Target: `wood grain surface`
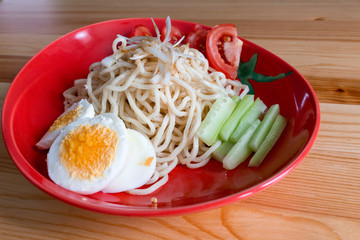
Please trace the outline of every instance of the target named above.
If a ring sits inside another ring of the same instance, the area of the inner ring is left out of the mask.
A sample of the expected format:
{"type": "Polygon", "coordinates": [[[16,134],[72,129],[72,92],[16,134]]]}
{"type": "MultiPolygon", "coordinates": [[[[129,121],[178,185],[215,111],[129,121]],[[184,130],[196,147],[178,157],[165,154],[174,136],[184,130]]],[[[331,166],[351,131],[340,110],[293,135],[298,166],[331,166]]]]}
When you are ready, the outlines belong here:
{"type": "Polygon", "coordinates": [[[337,1],[332,0],[304,1],[272,1],[260,0],[244,1],[234,0],[212,1],[198,0],[166,1],[157,0],[149,1],[141,0],[133,1],[105,0],[101,1],[43,0],[24,1],[20,0],[0,0],[0,105],[2,106],[9,85],[18,72],[31,57],[48,44],[66,33],[89,24],[112,19],[134,17],[167,17],[196,22],[210,26],[228,22],[236,24],[240,35],[278,55],[293,66],[309,80],[320,100],[321,120],[320,131],[313,147],[301,164],[287,176],[271,187],[248,198],[220,208],[181,216],[145,218],[112,216],[79,209],[52,198],[36,188],[24,178],[11,161],[2,139],[0,143],[0,239],[238,239],[247,240],[266,239],[355,240],[360,239],[360,49],[360,1],[355,0],[337,1]]]}

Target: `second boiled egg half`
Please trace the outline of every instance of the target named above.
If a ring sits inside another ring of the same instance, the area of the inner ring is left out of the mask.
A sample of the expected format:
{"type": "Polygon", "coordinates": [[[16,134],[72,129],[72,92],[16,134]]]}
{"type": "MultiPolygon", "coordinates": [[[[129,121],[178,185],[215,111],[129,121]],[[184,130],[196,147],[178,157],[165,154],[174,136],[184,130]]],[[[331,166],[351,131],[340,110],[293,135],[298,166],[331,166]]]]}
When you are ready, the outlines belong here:
{"type": "Polygon", "coordinates": [[[128,147],[127,155],[124,167],[113,181],[106,187],[102,191],[105,193],[115,193],[130,190],[141,187],[148,182],[154,173],[156,165],[156,157],[155,150],[149,138],[137,131],[131,129],[127,129],[128,147]]]}

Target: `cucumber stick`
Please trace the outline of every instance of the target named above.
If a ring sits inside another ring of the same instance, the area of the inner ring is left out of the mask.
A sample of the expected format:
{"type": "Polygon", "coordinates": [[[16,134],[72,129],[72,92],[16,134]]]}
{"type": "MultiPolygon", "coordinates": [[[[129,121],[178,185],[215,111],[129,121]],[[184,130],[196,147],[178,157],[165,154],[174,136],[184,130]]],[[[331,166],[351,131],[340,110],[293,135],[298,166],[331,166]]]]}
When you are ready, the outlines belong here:
{"type": "Polygon", "coordinates": [[[270,151],[273,147],[283,131],[287,123],[287,119],[280,115],[278,115],[275,120],[269,132],[262,143],[259,148],[252,157],[248,165],[250,167],[256,167],[260,165],[265,157],[270,151]]]}
{"type": "Polygon", "coordinates": [[[232,97],[232,99],[237,105],[241,100],[242,99],[238,96],[236,95],[232,97]]]}
{"type": "Polygon", "coordinates": [[[236,106],[236,104],[233,99],[227,96],[219,97],[211,107],[205,118],[202,122],[196,134],[204,143],[210,146],[214,144],[219,138],[219,133],[223,125],[228,118],[231,114],[236,106]]]}
{"type": "Polygon", "coordinates": [[[263,114],[267,107],[266,106],[258,97],[248,110],[240,121],[238,125],[233,132],[230,137],[230,141],[235,143],[236,142],[237,142],[244,133],[256,119],[257,119],[263,114]]]}
{"type": "Polygon", "coordinates": [[[262,121],[251,138],[249,143],[249,147],[255,152],[258,150],[261,144],[265,138],[276,118],[279,114],[280,110],[279,104],[275,104],[270,107],[265,115],[264,119],[262,121]]]}
{"type": "Polygon", "coordinates": [[[234,143],[230,142],[224,142],[212,153],[212,157],[216,160],[220,162],[222,162],[223,159],[231,149],[234,145],[234,143]]]}
{"type": "Polygon", "coordinates": [[[220,132],[220,137],[222,141],[228,141],[231,135],[234,131],[239,123],[241,119],[254,102],[254,95],[246,95],[237,105],[236,107],[230,116],[224,124],[220,132]]]}
{"type": "Polygon", "coordinates": [[[235,168],[240,164],[246,160],[251,154],[252,152],[248,145],[249,142],[251,137],[260,123],[260,119],[256,119],[240,138],[231,149],[228,153],[223,160],[223,167],[228,170],[231,170],[235,168]]]}

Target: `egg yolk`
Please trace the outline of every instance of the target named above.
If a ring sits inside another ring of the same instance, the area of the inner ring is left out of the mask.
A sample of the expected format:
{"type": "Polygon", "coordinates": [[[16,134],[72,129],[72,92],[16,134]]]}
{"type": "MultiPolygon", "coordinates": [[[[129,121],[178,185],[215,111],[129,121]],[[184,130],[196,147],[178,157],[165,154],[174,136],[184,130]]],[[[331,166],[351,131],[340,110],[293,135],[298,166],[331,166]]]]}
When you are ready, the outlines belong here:
{"type": "Polygon", "coordinates": [[[144,163],[140,162],[139,165],[151,166],[151,164],[153,160],[154,157],[150,157],[146,159],[144,163]]]}
{"type": "Polygon", "coordinates": [[[81,125],[75,129],[72,130],[65,136],[60,145],[60,162],[69,172],[72,177],[91,180],[102,176],[104,171],[112,162],[114,158],[118,141],[118,137],[115,131],[105,126],[98,124],[91,125],[87,124],[85,125],[81,125]]]}
{"type": "Polygon", "coordinates": [[[69,111],[58,118],[57,118],[51,126],[49,130],[49,132],[54,131],[58,129],[62,128],[68,125],[74,121],[79,115],[82,109],[81,106],[78,106],[78,107],[74,109],[69,111]]]}

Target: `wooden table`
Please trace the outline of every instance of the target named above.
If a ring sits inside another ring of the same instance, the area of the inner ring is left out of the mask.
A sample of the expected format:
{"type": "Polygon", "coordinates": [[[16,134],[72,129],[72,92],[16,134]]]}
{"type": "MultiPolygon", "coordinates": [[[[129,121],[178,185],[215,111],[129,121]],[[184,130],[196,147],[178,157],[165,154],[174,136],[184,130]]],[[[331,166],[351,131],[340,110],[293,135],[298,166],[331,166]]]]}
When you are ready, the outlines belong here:
{"type": "Polygon", "coordinates": [[[241,239],[248,240],[257,239],[276,240],[280,239],[351,240],[360,239],[360,56],[360,2],[356,0],[338,1],[323,0],[291,1],[278,1],[254,0],[249,1],[229,0],[216,1],[194,0],[171,1],[153,0],[122,1],[118,0],[89,1],[57,0],[0,0],[0,88],[1,106],[11,82],[17,73],[30,58],[49,43],[65,33],[89,24],[110,19],[134,17],[165,17],[169,15],[174,19],[180,19],[212,26],[216,24],[229,22],[236,24],[241,36],[275,53],[299,70],[309,81],[319,98],[322,118],[319,134],[311,151],[301,164],[292,172],[275,185],[251,197],[220,208],[182,216],[143,218],[112,216],[88,211],[70,206],[47,195],[28,182],[20,173],[10,159],[2,139],[0,143],[0,239],[241,239]]]}

